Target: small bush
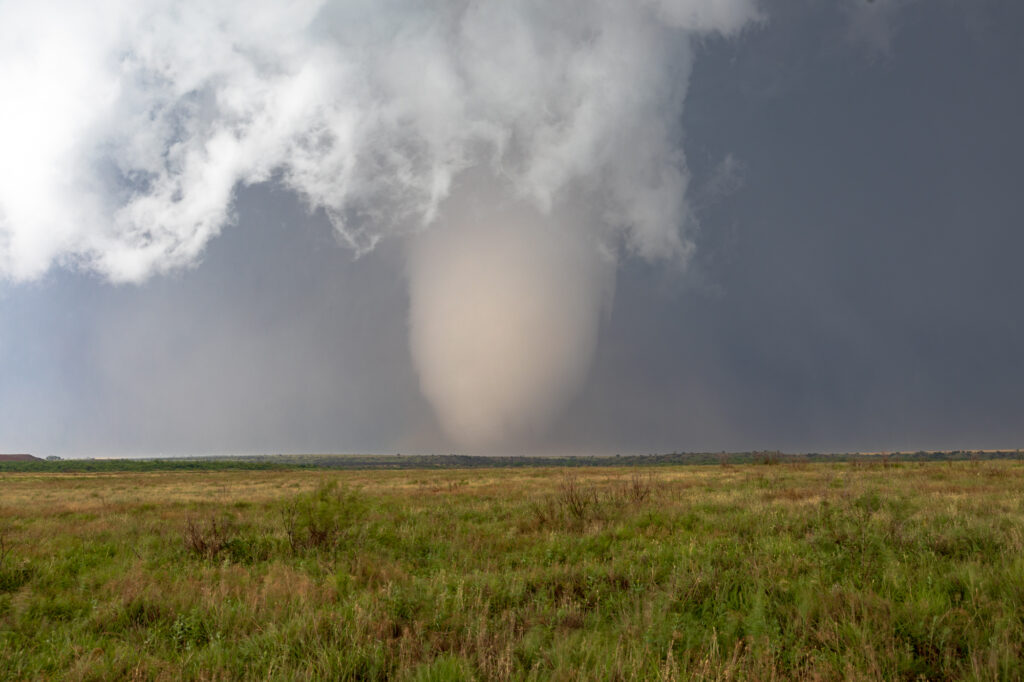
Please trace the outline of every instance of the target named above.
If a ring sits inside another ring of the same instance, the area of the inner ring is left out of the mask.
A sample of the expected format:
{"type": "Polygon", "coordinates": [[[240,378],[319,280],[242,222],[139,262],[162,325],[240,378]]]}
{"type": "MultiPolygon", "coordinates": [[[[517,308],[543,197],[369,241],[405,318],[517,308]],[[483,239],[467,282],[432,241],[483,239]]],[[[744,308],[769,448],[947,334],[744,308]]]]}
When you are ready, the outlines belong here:
{"type": "Polygon", "coordinates": [[[653,484],[651,475],[642,476],[638,473],[634,473],[628,481],[619,483],[610,495],[610,498],[623,504],[631,504],[638,505],[647,501],[651,496],[653,492],[653,484]]]}
{"type": "Polygon", "coordinates": [[[595,514],[599,506],[599,502],[596,490],[592,487],[584,488],[578,481],[577,477],[566,475],[560,485],[557,500],[558,505],[574,520],[581,522],[591,519],[595,514]]]}
{"type": "Polygon", "coordinates": [[[12,592],[17,590],[29,582],[33,575],[33,571],[29,565],[25,564],[15,566],[5,566],[0,569],[0,593],[12,592]]]}
{"type": "Polygon", "coordinates": [[[272,538],[264,536],[243,535],[237,525],[230,516],[215,517],[211,516],[204,524],[192,519],[187,520],[184,536],[185,550],[193,556],[209,560],[225,559],[233,563],[250,564],[269,560],[274,554],[275,542],[272,538]]]}
{"type": "Polygon", "coordinates": [[[311,550],[322,551],[332,551],[337,549],[341,541],[345,530],[363,515],[363,506],[361,500],[355,493],[339,488],[335,480],[320,486],[313,494],[298,496],[283,507],[281,514],[282,523],[289,546],[295,555],[311,550]]]}
{"type": "Polygon", "coordinates": [[[228,541],[224,548],[224,553],[231,562],[247,565],[269,560],[274,556],[275,543],[271,538],[263,536],[255,537],[250,536],[234,538],[228,541]]]}
{"type": "Polygon", "coordinates": [[[122,629],[139,628],[147,628],[159,622],[165,616],[165,608],[159,603],[151,600],[136,598],[126,603],[116,620],[122,629]]]}
{"type": "Polygon", "coordinates": [[[4,535],[0,534],[0,593],[13,592],[29,582],[32,576],[32,569],[26,562],[22,562],[17,565],[10,558],[11,544],[4,535]]]}
{"type": "MultiPolygon", "coordinates": [[[[575,476],[567,474],[563,478],[555,495],[531,506],[533,528],[551,527],[580,530],[589,523],[607,521],[624,508],[632,506],[636,509],[651,499],[654,489],[651,476],[633,475],[629,481],[611,485],[605,492],[600,492],[596,486],[583,486],[575,476]]],[[[523,529],[531,527],[524,524],[523,529]]]]}
{"type": "Polygon", "coordinates": [[[206,645],[214,636],[214,632],[200,611],[194,609],[187,613],[179,614],[170,627],[170,635],[171,639],[179,649],[188,650],[206,645]]]}
{"type": "Polygon", "coordinates": [[[217,558],[235,539],[236,529],[230,518],[225,516],[219,519],[212,515],[206,523],[200,523],[190,517],[187,521],[184,536],[185,549],[194,556],[211,560],[217,558]]]}

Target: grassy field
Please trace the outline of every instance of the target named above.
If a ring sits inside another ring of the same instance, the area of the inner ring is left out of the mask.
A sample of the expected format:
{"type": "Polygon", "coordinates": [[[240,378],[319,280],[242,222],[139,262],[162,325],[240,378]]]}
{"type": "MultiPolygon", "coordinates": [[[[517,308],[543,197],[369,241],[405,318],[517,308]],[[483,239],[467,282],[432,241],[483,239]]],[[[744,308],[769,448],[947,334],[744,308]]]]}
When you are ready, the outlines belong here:
{"type": "Polygon", "coordinates": [[[85,473],[0,473],[0,677],[7,679],[703,679],[1022,679],[1024,667],[1024,463],[1011,461],[932,463],[805,463],[629,468],[356,471],[300,470],[85,473]]]}

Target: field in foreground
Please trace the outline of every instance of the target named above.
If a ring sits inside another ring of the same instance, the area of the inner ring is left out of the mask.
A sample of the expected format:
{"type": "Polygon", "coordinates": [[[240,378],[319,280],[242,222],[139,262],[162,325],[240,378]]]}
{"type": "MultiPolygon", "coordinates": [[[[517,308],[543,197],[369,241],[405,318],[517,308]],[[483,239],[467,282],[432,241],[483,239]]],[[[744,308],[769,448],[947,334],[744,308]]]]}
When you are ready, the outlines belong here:
{"type": "Polygon", "coordinates": [[[704,467],[413,471],[233,471],[82,474],[0,473],[0,677],[11,679],[587,679],[792,678],[1021,679],[1024,669],[1024,463],[1000,462],[733,465],[704,467]]]}

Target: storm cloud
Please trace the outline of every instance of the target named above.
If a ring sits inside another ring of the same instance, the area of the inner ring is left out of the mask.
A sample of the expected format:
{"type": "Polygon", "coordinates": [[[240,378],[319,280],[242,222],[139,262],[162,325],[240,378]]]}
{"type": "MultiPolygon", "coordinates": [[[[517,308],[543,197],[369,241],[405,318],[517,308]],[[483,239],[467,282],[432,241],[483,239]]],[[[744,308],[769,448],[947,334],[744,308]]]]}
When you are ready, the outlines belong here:
{"type": "Polygon", "coordinates": [[[1020,8],[997,2],[765,2],[493,3],[319,2],[246,6],[245,11],[187,3],[0,3],[0,432],[7,449],[74,454],[296,450],[636,451],[749,448],[826,449],[1010,445],[1019,437],[1023,297],[1014,261],[1023,244],[1016,164],[1024,152],[1020,127],[1020,8]]]}
{"type": "Polygon", "coordinates": [[[75,3],[6,3],[0,16],[0,74],[9,95],[0,111],[0,146],[8,151],[0,170],[0,273],[15,281],[37,278],[55,264],[94,271],[116,282],[135,282],[195,263],[210,240],[232,221],[235,189],[273,179],[327,215],[342,241],[361,255],[385,238],[455,222],[441,214],[460,179],[484,173],[498,189],[495,201],[522,202],[534,212],[524,225],[508,225],[511,213],[456,228],[412,250],[412,350],[426,393],[452,434],[478,446],[515,425],[537,425],[582,381],[595,342],[597,310],[608,286],[574,267],[575,253],[603,252],[609,264],[621,248],[646,258],[684,263],[693,247],[686,233],[693,222],[685,199],[688,178],[678,125],[693,59],[693,36],[734,34],[758,16],[752,0],[650,0],[637,3],[336,2],[260,3],[243,7],[195,2],[108,2],[89,8],[75,3]],[[487,277],[437,287],[469,260],[489,264],[487,277]],[[518,383],[492,371],[497,366],[527,366],[533,358],[540,364],[517,375],[535,379],[518,383]],[[469,316],[453,302],[470,288],[482,301],[469,316]],[[475,323],[486,306],[495,317],[475,323]],[[558,224],[570,212],[579,225],[558,224]],[[441,385],[457,374],[460,388],[441,385]],[[457,319],[434,319],[458,308],[457,319]]]}

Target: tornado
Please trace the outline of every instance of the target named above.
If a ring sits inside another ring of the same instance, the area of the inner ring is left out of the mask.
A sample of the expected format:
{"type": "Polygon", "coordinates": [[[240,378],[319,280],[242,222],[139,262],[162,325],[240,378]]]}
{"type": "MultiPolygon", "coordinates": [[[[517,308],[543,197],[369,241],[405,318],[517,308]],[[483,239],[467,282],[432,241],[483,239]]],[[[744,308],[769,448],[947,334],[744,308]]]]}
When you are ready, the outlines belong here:
{"type": "Polygon", "coordinates": [[[595,351],[601,318],[610,308],[615,278],[615,259],[601,248],[586,224],[568,213],[548,214],[478,178],[469,177],[460,183],[442,207],[438,225],[414,239],[409,252],[409,331],[410,349],[424,395],[430,401],[444,430],[456,443],[476,451],[489,451],[541,433],[573,397],[586,376],[595,351]]]}

